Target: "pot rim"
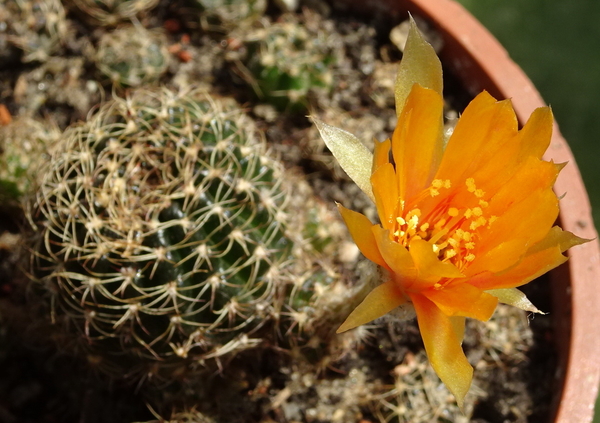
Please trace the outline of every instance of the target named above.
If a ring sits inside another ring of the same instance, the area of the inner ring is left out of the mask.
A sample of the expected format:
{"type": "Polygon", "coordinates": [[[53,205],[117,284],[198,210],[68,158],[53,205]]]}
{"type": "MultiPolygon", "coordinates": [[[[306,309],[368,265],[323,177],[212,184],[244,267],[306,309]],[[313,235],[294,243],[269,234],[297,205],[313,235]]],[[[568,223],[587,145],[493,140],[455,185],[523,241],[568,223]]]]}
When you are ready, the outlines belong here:
{"type": "MultiPolygon", "coordinates": [[[[600,279],[600,246],[591,213],[589,198],[574,158],[555,121],[554,123],[552,141],[543,159],[568,164],[560,173],[554,187],[555,192],[561,197],[559,221],[562,228],[592,241],[568,250],[569,261],[558,269],[551,272],[555,309],[559,315],[564,312],[568,318],[556,326],[558,347],[560,358],[558,377],[564,380],[553,421],[557,423],[583,423],[592,421],[600,380],[600,318],[600,297],[596,285],[600,279]]],[[[509,56],[507,52],[488,30],[458,3],[452,0],[379,0],[368,5],[371,14],[381,14],[396,22],[406,19],[406,11],[428,20],[442,36],[444,44],[440,53],[441,60],[463,83],[473,96],[485,89],[498,99],[510,98],[520,123],[524,124],[535,108],[547,106],[531,81],[509,56]]],[[[334,0],[335,5],[344,8],[367,10],[361,0],[334,0]]]]}

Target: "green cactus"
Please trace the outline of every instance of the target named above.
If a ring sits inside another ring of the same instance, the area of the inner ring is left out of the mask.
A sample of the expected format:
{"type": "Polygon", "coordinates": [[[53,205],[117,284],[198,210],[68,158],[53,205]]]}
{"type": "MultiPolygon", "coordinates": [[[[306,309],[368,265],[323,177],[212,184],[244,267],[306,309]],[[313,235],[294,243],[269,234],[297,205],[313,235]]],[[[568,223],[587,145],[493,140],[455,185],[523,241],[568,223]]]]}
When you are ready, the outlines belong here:
{"type": "Polygon", "coordinates": [[[67,0],[67,2],[73,3],[84,15],[87,20],[94,24],[105,26],[114,26],[120,22],[134,19],[141,13],[151,10],[158,4],[159,0],[67,0]]]}
{"type": "Polygon", "coordinates": [[[267,0],[192,0],[192,4],[199,7],[201,12],[201,23],[204,28],[208,30],[214,30],[222,32],[232,29],[239,26],[244,26],[260,18],[265,12],[267,5],[267,0]]]}
{"type": "Polygon", "coordinates": [[[334,61],[334,56],[328,44],[326,31],[321,29],[312,31],[298,21],[296,15],[289,13],[283,15],[279,21],[273,24],[265,23],[263,28],[239,35],[248,49],[242,60],[245,69],[240,72],[252,86],[258,97],[282,110],[297,112],[307,110],[309,91],[317,89],[326,92],[330,91],[333,85],[333,74],[331,67],[334,61]]]}
{"type": "Polygon", "coordinates": [[[285,311],[296,306],[306,307],[307,288],[313,298],[315,283],[328,283],[309,280],[316,262],[311,242],[301,232],[310,216],[301,207],[292,215],[289,205],[311,207],[306,197],[291,199],[295,184],[304,186],[284,172],[281,164],[268,155],[264,141],[257,136],[251,122],[241,111],[197,91],[181,96],[165,90],[158,92],[140,91],[126,99],[117,99],[102,108],[88,123],[67,129],[58,150],[54,152],[28,216],[39,236],[32,271],[53,309],[54,318],[77,330],[90,360],[106,370],[156,373],[218,357],[257,345],[263,338],[288,331],[297,315],[285,311]]]}
{"type": "Polygon", "coordinates": [[[167,70],[170,56],[167,47],[166,35],[160,30],[148,30],[139,25],[130,25],[104,34],[101,38],[94,59],[98,69],[115,84],[120,86],[135,87],[157,81],[167,70]]]}
{"type": "Polygon", "coordinates": [[[67,34],[68,30],[65,11],[60,0],[33,0],[29,1],[5,0],[0,3],[0,25],[3,27],[0,31],[0,68],[11,55],[11,46],[23,51],[21,60],[25,62],[44,61],[57,51],[67,34]]]}
{"type": "Polygon", "coordinates": [[[57,127],[50,122],[44,122],[24,116],[17,118],[8,124],[0,127],[0,201],[18,200],[22,195],[30,193],[35,185],[36,174],[40,164],[40,160],[44,161],[47,157],[47,150],[59,136],[60,132],[57,127]]]}

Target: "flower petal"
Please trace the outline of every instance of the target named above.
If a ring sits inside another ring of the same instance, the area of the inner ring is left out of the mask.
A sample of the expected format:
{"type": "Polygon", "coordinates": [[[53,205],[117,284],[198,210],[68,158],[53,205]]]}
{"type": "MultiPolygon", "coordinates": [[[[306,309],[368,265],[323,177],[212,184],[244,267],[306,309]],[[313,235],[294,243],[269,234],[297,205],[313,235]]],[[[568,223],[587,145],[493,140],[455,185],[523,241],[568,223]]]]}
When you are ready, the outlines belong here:
{"type": "Polygon", "coordinates": [[[472,381],[473,369],[467,360],[461,346],[462,339],[457,336],[459,328],[456,323],[461,321],[452,319],[445,315],[433,302],[421,295],[415,294],[411,296],[417,315],[418,323],[430,363],[442,381],[454,395],[460,408],[462,408],[464,400],[472,381]]]}
{"type": "Polygon", "coordinates": [[[520,156],[524,158],[531,156],[541,159],[550,144],[553,128],[553,115],[550,107],[542,107],[534,110],[534,111],[524,126],[519,132],[519,136],[521,148],[520,156]]]}
{"type": "Polygon", "coordinates": [[[572,247],[582,244],[588,241],[558,227],[553,227],[541,241],[530,247],[524,257],[519,263],[507,270],[497,274],[493,274],[489,272],[485,272],[469,280],[469,283],[486,291],[494,289],[511,288],[517,287],[523,285],[557,267],[569,259],[561,253],[572,247]]]}
{"type": "Polygon", "coordinates": [[[391,163],[384,163],[377,168],[371,177],[371,182],[376,206],[381,224],[385,229],[391,229],[395,222],[395,219],[398,214],[398,187],[396,173],[394,167],[391,163]]]}
{"type": "Polygon", "coordinates": [[[385,164],[390,163],[390,159],[389,155],[391,148],[391,141],[392,140],[388,139],[382,142],[375,140],[374,147],[374,156],[373,160],[372,173],[374,173],[381,166],[385,164]]]}
{"type": "Polygon", "coordinates": [[[417,275],[417,270],[412,259],[411,255],[406,248],[390,239],[389,235],[389,231],[376,224],[372,229],[378,248],[389,269],[391,269],[395,282],[404,286],[410,285],[415,279],[417,275]]]}
{"type": "MultiPolygon", "coordinates": [[[[544,238],[558,215],[558,200],[549,187],[545,189],[539,189],[532,191],[528,191],[528,195],[515,204],[510,204],[508,209],[496,211],[496,197],[493,205],[490,201],[491,214],[498,217],[487,227],[480,231],[481,237],[477,244],[476,259],[464,272],[468,275],[474,275],[484,271],[495,273],[503,271],[518,263],[530,247],[544,238]],[[533,209],[537,213],[531,213],[533,209]]],[[[499,207],[504,208],[507,204],[500,204],[499,207]]],[[[515,192],[515,198],[522,195],[515,192]]]]}
{"type": "MultiPolygon", "coordinates": [[[[551,189],[560,169],[555,164],[543,161],[531,156],[522,163],[516,172],[510,179],[505,181],[502,187],[489,201],[489,206],[485,211],[488,216],[496,216],[495,220],[478,244],[479,248],[488,251],[506,241],[520,239],[524,240],[523,246],[525,249],[537,242],[545,236],[558,214],[558,200],[551,189]],[[536,214],[530,211],[536,209],[536,214]]],[[[487,269],[495,272],[501,269],[498,261],[493,269],[487,269]]],[[[520,251],[513,250],[514,255],[523,254],[524,250],[520,251]]]]}
{"type": "Polygon", "coordinates": [[[499,302],[510,305],[516,307],[525,311],[542,314],[545,314],[538,309],[534,306],[523,292],[515,288],[507,288],[503,289],[497,289],[485,291],[488,293],[498,298],[499,302]]]}
{"type": "Polygon", "coordinates": [[[526,256],[516,265],[505,271],[500,273],[494,274],[490,272],[484,272],[476,276],[469,279],[469,283],[483,290],[488,291],[493,289],[514,288],[525,284],[566,262],[568,258],[562,254],[559,246],[555,246],[526,256]]]}
{"type": "Polygon", "coordinates": [[[338,209],[354,241],[364,256],[371,261],[383,267],[389,268],[380,253],[372,231],[373,225],[368,218],[360,213],[350,210],[338,203],[338,209]]]}
{"type": "Polygon", "coordinates": [[[439,93],[415,84],[410,92],[392,138],[392,150],[399,186],[399,194],[402,199],[409,200],[428,187],[439,166],[443,151],[443,99],[439,93]]]}
{"type": "MultiPolygon", "coordinates": [[[[489,154],[482,160],[478,170],[474,171],[471,177],[476,181],[477,185],[487,193],[487,197],[490,198],[503,188],[506,189],[507,182],[524,166],[541,166],[549,164],[541,161],[542,155],[549,143],[552,132],[552,115],[549,108],[539,108],[534,111],[524,128],[513,136],[509,136],[506,140],[498,140],[494,149],[489,144],[485,146],[489,154]]],[[[552,170],[553,174],[549,180],[553,182],[559,170],[555,166],[552,170]]],[[[542,168],[539,173],[544,173],[542,168]]],[[[533,177],[533,181],[538,180],[533,177]]]]}
{"type": "Polygon", "coordinates": [[[462,316],[449,316],[449,319],[453,327],[456,337],[460,340],[461,344],[464,338],[465,326],[466,318],[462,316]]]}
{"type": "Polygon", "coordinates": [[[511,178],[504,180],[501,188],[493,196],[489,201],[490,205],[486,212],[499,216],[504,213],[514,205],[530,197],[530,192],[542,190],[550,191],[562,167],[550,162],[542,161],[530,155],[518,168],[511,178]]]}
{"type": "Polygon", "coordinates": [[[427,289],[421,293],[437,305],[442,312],[448,316],[460,316],[474,318],[483,321],[488,321],[497,306],[498,300],[496,297],[485,292],[467,283],[461,283],[440,289],[427,289]]]}
{"type": "Polygon", "coordinates": [[[392,281],[388,281],[378,286],[369,293],[365,298],[352,312],[340,327],[338,328],[337,333],[341,333],[372,321],[385,315],[396,308],[405,303],[407,299],[392,281]]]}
{"type": "Polygon", "coordinates": [[[365,147],[357,137],[350,133],[339,128],[327,124],[313,117],[311,117],[323,140],[337,160],[342,168],[357,185],[358,187],[374,201],[370,180],[373,157],[372,153],[365,147]]]}
{"type": "Polygon", "coordinates": [[[481,167],[484,167],[493,161],[499,150],[509,140],[517,135],[518,126],[517,119],[511,104],[508,100],[498,101],[485,91],[475,97],[466,108],[460,118],[447,144],[436,178],[444,180],[449,179],[456,185],[461,184],[481,167]]]}
{"type": "Polygon", "coordinates": [[[443,262],[439,260],[437,254],[434,253],[432,244],[422,239],[412,239],[409,246],[409,251],[418,271],[418,276],[419,280],[426,281],[430,283],[438,282],[442,278],[460,278],[464,276],[455,265],[448,262],[443,262]]]}
{"type": "Polygon", "coordinates": [[[395,93],[396,111],[398,118],[403,110],[405,103],[414,84],[417,83],[423,87],[433,90],[441,96],[443,85],[441,63],[432,46],[423,39],[414,21],[411,16],[410,21],[410,28],[402,60],[399,67],[395,85],[395,93]]]}

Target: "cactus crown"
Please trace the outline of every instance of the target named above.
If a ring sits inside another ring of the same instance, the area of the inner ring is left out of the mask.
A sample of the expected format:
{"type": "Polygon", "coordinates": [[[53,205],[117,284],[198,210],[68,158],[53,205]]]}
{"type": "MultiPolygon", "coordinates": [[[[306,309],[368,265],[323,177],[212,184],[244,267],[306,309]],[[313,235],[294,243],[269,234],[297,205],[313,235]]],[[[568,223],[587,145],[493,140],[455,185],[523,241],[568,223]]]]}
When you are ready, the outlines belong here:
{"type": "Polygon", "coordinates": [[[65,11],[60,0],[35,0],[29,1],[8,0],[0,2],[0,16],[4,27],[0,32],[0,45],[4,45],[7,40],[9,45],[14,45],[23,51],[22,61],[26,62],[39,61],[45,61],[58,50],[68,31],[65,11]]]}
{"type": "Polygon", "coordinates": [[[192,0],[192,4],[200,8],[201,12],[201,22],[204,27],[209,30],[213,29],[223,31],[240,26],[244,26],[250,24],[263,15],[267,7],[267,0],[192,0]]]}
{"type": "Polygon", "coordinates": [[[29,195],[31,190],[36,186],[34,180],[40,175],[36,175],[36,171],[42,161],[47,159],[46,146],[52,144],[60,136],[60,132],[53,122],[41,121],[25,116],[21,116],[4,126],[0,126],[0,201],[17,200],[22,196],[29,195]]]}
{"type": "Polygon", "coordinates": [[[291,241],[285,234],[288,215],[285,210],[287,192],[283,184],[281,165],[267,154],[265,145],[243,113],[199,92],[181,96],[165,90],[158,93],[143,92],[111,102],[85,124],[67,130],[60,149],[52,158],[30,215],[41,236],[34,262],[34,273],[53,295],[56,313],[81,331],[88,345],[101,345],[103,351],[165,361],[189,356],[198,359],[217,356],[252,345],[251,334],[277,313],[274,297],[291,254],[291,241]]]}
{"type": "Polygon", "coordinates": [[[101,38],[94,59],[98,69],[115,84],[122,86],[134,87],[153,82],[159,79],[161,75],[165,73],[169,64],[169,53],[167,47],[167,42],[165,34],[159,30],[148,30],[139,25],[131,25],[122,27],[111,32],[106,32],[101,38]]]}
{"type": "Polygon", "coordinates": [[[299,23],[293,14],[286,14],[277,22],[242,36],[246,43],[248,50],[244,64],[250,71],[254,79],[250,82],[259,96],[281,110],[299,111],[307,109],[307,96],[310,90],[317,88],[330,90],[333,85],[331,65],[334,59],[331,49],[327,45],[326,39],[327,35],[325,31],[310,32],[307,28],[299,23]]]}
{"type": "Polygon", "coordinates": [[[133,19],[139,14],[152,9],[158,4],[159,0],[68,0],[75,4],[85,15],[85,17],[93,23],[105,26],[114,26],[120,22],[133,19]]]}

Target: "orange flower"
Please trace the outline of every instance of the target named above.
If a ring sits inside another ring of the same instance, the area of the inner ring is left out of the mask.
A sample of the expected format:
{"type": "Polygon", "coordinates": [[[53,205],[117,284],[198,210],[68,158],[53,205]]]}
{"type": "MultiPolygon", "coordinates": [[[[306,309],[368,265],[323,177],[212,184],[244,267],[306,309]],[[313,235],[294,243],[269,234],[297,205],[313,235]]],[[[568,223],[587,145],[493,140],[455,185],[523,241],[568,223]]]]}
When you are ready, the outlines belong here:
{"type": "Polygon", "coordinates": [[[586,241],[553,225],[558,215],[558,198],[551,189],[562,166],[541,159],[550,142],[553,118],[549,108],[536,109],[526,124],[520,131],[510,100],[498,101],[484,91],[468,105],[447,142],[444,138],[441,66],[432,48],[422,39],[413,22],[396,84],[396,103],[398,123],[391,139],[376,143],[373,155],[353,135],[315,120],[321,135],[344,169],[375,202],[381,223],[373,225],[366,216],[337,205],[355,242],[365,257],[387,270],[387,279],[369,293],[337,331],[342,332],[376,319],[402,305],[414,307],[428,357],[437,374],[455,396],[460,407],[471,383],[473,370],[461,347],[466,316],[485,321],[491,317],[499,301],[533,312],[539,312],[517,288],[568,260],[562,253],[569,248],[586,241]]]}

